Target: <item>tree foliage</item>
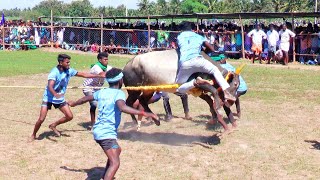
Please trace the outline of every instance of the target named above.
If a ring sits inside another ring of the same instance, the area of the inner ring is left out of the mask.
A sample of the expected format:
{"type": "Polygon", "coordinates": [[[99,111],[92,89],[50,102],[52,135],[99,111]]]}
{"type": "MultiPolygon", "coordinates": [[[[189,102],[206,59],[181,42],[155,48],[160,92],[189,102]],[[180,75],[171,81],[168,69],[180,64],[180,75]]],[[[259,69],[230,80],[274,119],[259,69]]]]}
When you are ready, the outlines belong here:
{"type": "MultiPolygon", "coordinates": [[[[138,9],[128,9],[128,16],[135,16],[158,15],[190,13],[225,13],[248,12],[313,12],[314,8],[315,0],[285,0],[287,1],[279,0],[159,0],[155,1],[147,0],[139,0],[137,4],[138,9]]],[[[37,18],[37,16],[50,16],[52,8],[54,16],[79,16],[83,17],[96,16],[103,14],[103,16],[126,16],[126,8],[123,4],[116,7],[107,6],[93,7],[89,0],[75,0],[70,3],[65,3],[60,0],[44,0],[31,9],[20,9],[16,8],[7,10],[2,10],[6,16],[32,20],[37,18]]]]}

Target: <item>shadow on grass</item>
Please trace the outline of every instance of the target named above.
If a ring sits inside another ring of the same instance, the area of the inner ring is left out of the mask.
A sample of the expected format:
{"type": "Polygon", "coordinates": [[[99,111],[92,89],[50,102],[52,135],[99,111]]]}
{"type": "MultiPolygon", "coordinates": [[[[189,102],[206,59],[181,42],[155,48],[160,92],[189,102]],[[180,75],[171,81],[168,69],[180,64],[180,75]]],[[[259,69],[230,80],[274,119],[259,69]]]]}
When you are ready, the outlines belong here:
{"type": "MultiPolygon", "coordinates": [[[[204,119],[212,120],[211,119],[213,118],[209,115],[199,115],[194,118],[200,118],[201,120],[191,120],[197,123],[202,124],[206,126],[206,130],[210,130],[217,131],[221,130],[223,128],[219,122],[216,119],[214,124],[208,124],[207,121],[202,120],[204,119]]],[[[228,124],[230,124],[229,118],[225,117],[222,119],[228,124]]]]}
{"type": "Polygon", "coordinates": [[[102,175],[103,175],[105,168],[106,167],[96,167],[89,169],[73,169],[65,166],[61,166],[60,168],[68,171],[75,172],[83,172],[87,173],[87,177],[86,180],[100,180],[102,175]]]}
{"type": "MultiPolygon", "coordinates": [[[[40,140],[47,139],[54,142],[58,142],[57,141],[56,139],[53,139],[53,137],[56,138],[60,138],[52,131],[47,131],[42,133],[38,136],[37,140],[40,140]]],[[[65,134],[65,132],[73,132],[86,131],[88,130],[61,130],[63,131],[59,131],[61,135],[61,137],[72,137],[68,134],[65,134]]]]}
{"type": "Polygon", "coordinates": [[[314,147],[310,149],[313,149],[320,150],[320,142],[315,140],[305,140],[305,142],[312,143],[312,147],[314,147]]]}
{"type": "Polygon", "coordinates": [[[91,122],[80,122],[82,123],[78,123],[78,125],[88,130],[90,130],[91,126],[91,122]]]}
{"type": "Polygon", "coordinates": [[[132,142],[136,141],[140,141],[148,143],[164,144],[168,145],[177,146],[181,146],[191,144],[194,142],[199,142],[210,145],[216,145],[220,143],[220,138],[216,136],[196,136],[188,135],[173,133],[158,133],[160,132],[152,133],[141,132],[134,130],[129,130],[131,131],[122,132],[118,132],[118,135],[119,139],[132,141],[132,142]]]}

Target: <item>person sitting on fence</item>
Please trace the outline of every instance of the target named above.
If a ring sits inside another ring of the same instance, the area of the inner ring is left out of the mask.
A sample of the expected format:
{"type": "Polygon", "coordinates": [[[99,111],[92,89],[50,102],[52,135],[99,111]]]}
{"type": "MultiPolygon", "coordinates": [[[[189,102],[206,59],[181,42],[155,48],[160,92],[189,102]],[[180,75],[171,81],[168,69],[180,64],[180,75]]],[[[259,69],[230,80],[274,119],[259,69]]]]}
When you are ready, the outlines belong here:
{"type": "Polygon", "coordinates": [[[91,46],[91,52],[93,53],[97,53],[99,49],[99,47],[97,43],[93,43],[91,46]]]}
{"type": "Polygon", "coordinates": [[[130,45],[129,52],[128,50],[129,54],[136,55],[138,52],[138,46],[137,45],[133,43],[134,44],[130,45]]]}
{"type": "Polygon", "coordinates": [[[8,50],[20,50],[21,48],[20,44],[21,46],[21,39],[19,35],[18,37],[16,37],[12,40],[10,49],[8,50]]]}
{"type": "Polygon", "coordinates": [[[110,54],[115,54],[116,48],[116,46],[113,42],[112,40],[110,43],[111,44],[107,46],[107,52],[110,54]]]}
{"type": "Polygon", "coordinates": [[[119,54],[124,54],[124,50],[120,44],[118,44],[116,48],[116,52],[119,54]]]}
{"type": "Polygon", "coordinates": [[[164,48],[166,48],[167,47],[169,34],[167,32],[163,31],[163,27],[161,26],[160,25],[160,29],[157,33],[157,39],[159,46],[159,47],[164,48]]]}

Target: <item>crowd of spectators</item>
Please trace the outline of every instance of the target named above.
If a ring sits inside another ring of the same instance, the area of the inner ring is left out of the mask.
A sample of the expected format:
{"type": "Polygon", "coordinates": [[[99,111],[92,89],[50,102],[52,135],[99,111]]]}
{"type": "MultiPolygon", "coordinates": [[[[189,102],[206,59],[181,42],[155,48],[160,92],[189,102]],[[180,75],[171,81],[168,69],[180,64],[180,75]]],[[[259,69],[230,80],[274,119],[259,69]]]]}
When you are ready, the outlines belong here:
{"type": "MultiPolygon", "coordinates": [[[[70,50],[78,50],[92,52],[106,51],[110,53],[118,53],[135,54],[147,52],[149,46],[148,39],[150,34],[150,49],[161,49],[176,48],[176,38],[179,33],[179,25],[174,22],[170,23],[162,22],[151,22],[149,35],[147,23],[142,21],[137,21],[133,23],[119,22],[103,22],[103,37],[101,38],[100,22],[74,22],[70,23],[58,22],[54,23],[53,34],[53,38],[51,35],[51,24],[47,22],[15,21],[7,21],[4,36],[0,41],[4,41],[6,47],[0,47],[10,50],[23,50],[34,49],[40,47],[53,46],[57,48],[62,48],[70,50]],[[102,39],[104,45],[100,47],[102,39]]],[[[241,27],[235,22],[206,21],[196,27],[195,23],[193,29],[206,38],[214,46],[217,51],[221,51],[227,53],[230,57],[237,58],[241,57],[242,44],[244,43],[244,48],[246,57],[252,56],[252,37],[246,35],[255,28],[256,22],[244,26],[244,41],[242,37],[241,27]]],[[[302,54],[296,57],[302,63],[306,63],[313,64],[309,61],[316,59],[315,63],[317,63],[320,45],[318,25],[305,21],[296,21],[294,32],[297,36],[291,39],[291,43],[289,52],[290,60],[292,60],[293,48],[293,40],[295,43],[295,53],[302,54]]],[[[268,47],[268,40],[263,38],[261,58],[265,60],[270,57],[268,47]]],[[[278,32],[282,29],[283,22],[273,22],[274,30],[278,32]]],[[[261,30],[266,33],[269,29],[269,23],[261,23],[261,30]]],[[[287,22],[288,30],[293,26],[287,22]]],[[[279,49],[279,43],[277,43],[276,51],[279,49]]]]}

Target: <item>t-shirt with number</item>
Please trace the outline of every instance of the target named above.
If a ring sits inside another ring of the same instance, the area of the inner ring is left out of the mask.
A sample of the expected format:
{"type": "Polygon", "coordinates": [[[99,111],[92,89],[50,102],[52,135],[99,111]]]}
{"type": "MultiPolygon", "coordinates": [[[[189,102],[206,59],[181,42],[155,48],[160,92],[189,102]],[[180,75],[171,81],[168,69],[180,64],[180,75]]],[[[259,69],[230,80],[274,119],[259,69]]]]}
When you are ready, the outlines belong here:
{"type": "Polygon", "coordinates": [[[180,57],[179,61],[180,65],[181,63],[192,59],[196,57],[201,56],[200,54],[201,48],[203,44],[206,40],[205,37],[202,36],[191,31],[184,31],[186,32],[182,32],[177,38],[179,48],[180,52],[180,57]]]}
{"type": "MultiPolygon", "coordinates": [[[[57,94],[65,94],[66,92],[67,86],[71,77],[75,76],[78,73],[75,69],[71,68],[67,69],[69,70],[61,71],[57,68],[59,67],[56,67],[52,69],[48,76],[48,81],[51,80],[55,80],[54,87],[53,87],[57,94]]],[[[55,104],[59,104],[65,102],[65,99],[63,95],[61,98],[57,98],[53,96],[53,95],[49,90],[47,85],[43,97],[43,101],[46,102],[50,102],[55,104]]]]}
{"type": "Polygon", "coordinates": [[[123,91],[119,89],[109,88],[106,89],[103,89],[98,91],[93,94],[94,100],[98,101],[98,110],[99,112],[97,118],[94,125],[93,126],[93,135],[95,140],[112,139],[117,139],[117,130],[119,126],[121,119],[121,112],[116,103],[119,99],[125,101],[125,95],[123,91]]]}

